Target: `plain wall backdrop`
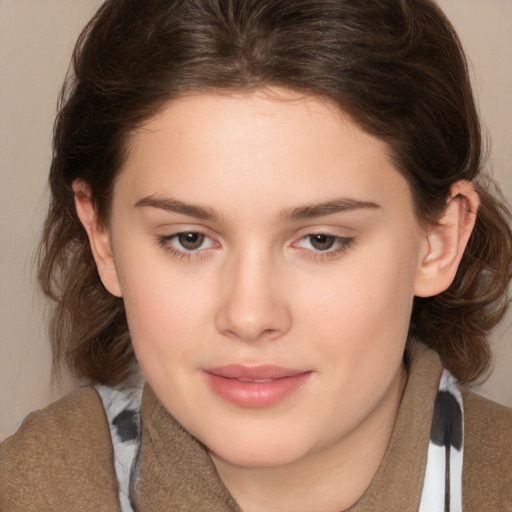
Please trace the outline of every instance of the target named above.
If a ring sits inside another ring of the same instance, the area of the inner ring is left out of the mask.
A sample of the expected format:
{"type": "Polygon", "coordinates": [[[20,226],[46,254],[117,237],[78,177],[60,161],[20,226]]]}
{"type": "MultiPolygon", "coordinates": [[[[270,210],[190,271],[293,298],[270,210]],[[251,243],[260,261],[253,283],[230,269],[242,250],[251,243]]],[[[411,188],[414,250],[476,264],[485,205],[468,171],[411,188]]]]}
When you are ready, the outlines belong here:
{"type": "MultiPolygon", "coordinates": [[[[47,206],[46,183],[51,154],[51,135],[57,96],[65,74],[74,43],[82,27],[100,4],[100,0],[0,0],[0,412],[0,440],[13,432],[30,411],[44,406],[69,388],[69,382],[57,387],[50,385],[50,356],[44,317],[44,302],[36,289],[33,255],[47,206]]],[[[510,96],[512,89],[512,0],[439,0],[440,4],[459,32],[472,66],[474,84],[484,127],[492,141],[489,166],[508,198],[512,199],[512,103],[510,96]]],[[[493,333],[495,369],[492,377],[477,391],[512,407],[512,312],[493,333]]]]}

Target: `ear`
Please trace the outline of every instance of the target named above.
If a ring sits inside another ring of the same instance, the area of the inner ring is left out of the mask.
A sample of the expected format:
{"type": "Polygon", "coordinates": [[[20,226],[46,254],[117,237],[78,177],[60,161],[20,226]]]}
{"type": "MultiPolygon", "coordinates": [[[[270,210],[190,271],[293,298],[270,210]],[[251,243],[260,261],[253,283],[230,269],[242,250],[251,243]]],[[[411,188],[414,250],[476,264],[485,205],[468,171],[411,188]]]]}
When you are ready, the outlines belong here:
{"type": "Polygon", "coordinates": [[[471,182],[463,180],[455,183],[452,187],[445,211],[437,224],[427,227],[425,249],[420,256],[420,260],[416,275],[414,292],[416,296],[427,297],[436,295],[446,290],[452,283],[476,220],[476,216],[479,205],[479,197],[471,182]]]}
{"type": "Polygon", "coordinates": [[[89,240],[91,249],[102,283],[109,292],[115,296],[120,297],[122,296],[110,238],[110,234],[108,229],[100,224],[91,198],[91,193],[90,186],[82,180],[73,180],[72,186],[74,193],[75,203],[78,216],[87,233],[89,240]]]}

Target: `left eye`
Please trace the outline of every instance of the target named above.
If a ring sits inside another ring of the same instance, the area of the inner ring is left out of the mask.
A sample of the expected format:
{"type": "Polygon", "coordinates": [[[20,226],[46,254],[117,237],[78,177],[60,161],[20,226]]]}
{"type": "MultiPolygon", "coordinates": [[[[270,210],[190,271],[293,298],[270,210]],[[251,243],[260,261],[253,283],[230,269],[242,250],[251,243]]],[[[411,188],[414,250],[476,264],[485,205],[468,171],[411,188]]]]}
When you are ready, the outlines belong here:
{"type": "Polygon", "coordinates": [[[315,234],[310,234],[303,237],[297,244],[307,249],[320,252],[332,250],[342,250],[348,246],[351,243],[352,239],[328,234],[319,233],[315,234]]]}

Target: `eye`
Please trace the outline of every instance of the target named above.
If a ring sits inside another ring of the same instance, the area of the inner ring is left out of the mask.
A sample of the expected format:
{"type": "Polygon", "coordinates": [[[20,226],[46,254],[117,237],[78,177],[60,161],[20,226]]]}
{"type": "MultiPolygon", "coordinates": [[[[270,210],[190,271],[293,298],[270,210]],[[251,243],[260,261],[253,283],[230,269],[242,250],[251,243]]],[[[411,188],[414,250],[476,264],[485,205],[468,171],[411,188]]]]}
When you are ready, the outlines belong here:
{"type": "Polygon", "coordinates": [[[321,234],[313,234],[306,237],[310,245],[316,250],[323,251],[331,249],[334,245],[336,241],[337,237],[333,235],[321,234]]]}
{"type": "Polygon", "coordinates": [[[205,241],[205,237],[202,233],[192,232],[188,232],[186,233],[180,233],[176,235],[175,234],[176,240],[184,249],[191,251],[199,249],[205,241]]]}
{"type": "Polygon", "coordinates": [[[343,252],[348,249],[350,245],[354,242],[354,238],[349,238],[323,233],[316,233],[312,234],[308,234],[293,244],[296,247],[302,248],[310,252],[316,257],[323,256],[327,257],[334,256],[339,253],[343,252]]]}
{"type": "Polygon", "coordinates": [[[209,249],[215,245],[214,241],[204,233],[196,231],[185,231],[166,236],[162,236],[158,237],[158,243],[167,251],[176,256],[188,257],[203,250],[209,249]]]}

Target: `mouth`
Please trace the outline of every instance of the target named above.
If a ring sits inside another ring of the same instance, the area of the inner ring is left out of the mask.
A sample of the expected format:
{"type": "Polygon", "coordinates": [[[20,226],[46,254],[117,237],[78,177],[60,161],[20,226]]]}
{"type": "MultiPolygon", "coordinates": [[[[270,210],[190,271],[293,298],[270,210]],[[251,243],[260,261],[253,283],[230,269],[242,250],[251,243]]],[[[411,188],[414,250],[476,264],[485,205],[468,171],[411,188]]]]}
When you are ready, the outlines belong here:
{"type": "Polygon", "coordinates": [[[240,407],[253,408],[269,407],[281,401],[300,390],[309,379],[312,372],[271,365],[264,365],[251,367],[242,365],[228,365],[204,370],[202,373],[212,391],[221,398],[240,407]]]}

